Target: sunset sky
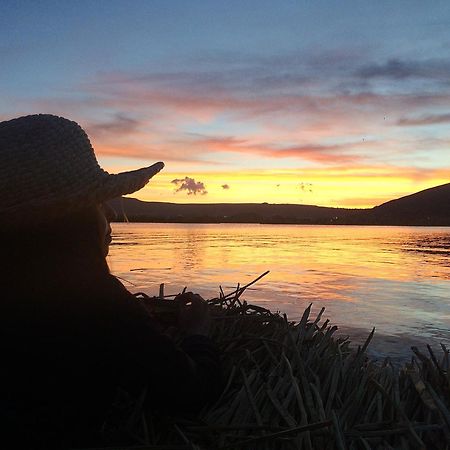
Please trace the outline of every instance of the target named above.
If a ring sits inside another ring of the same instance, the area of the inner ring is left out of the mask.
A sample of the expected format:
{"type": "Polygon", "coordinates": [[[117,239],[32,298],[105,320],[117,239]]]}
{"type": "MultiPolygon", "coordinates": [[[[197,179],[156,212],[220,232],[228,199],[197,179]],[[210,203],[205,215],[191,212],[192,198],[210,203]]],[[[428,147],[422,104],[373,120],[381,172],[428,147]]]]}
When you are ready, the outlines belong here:
{"type": "Polygon", "coordinates": [[[77,121],[88,132],[102,166],[110,172],[134,169],[162,159],[167,167],[144,189],[133,196],[144,200],[180,202],[239,202],[304,203],[327,206],[366,207],[450,181],[450,10],[449,1],[364,1],[360,0],[320,1],[206,1],[202,0],[52,1],[2,0],[0,16],[0,120],[38,112],[58,114],[77,121]]]}

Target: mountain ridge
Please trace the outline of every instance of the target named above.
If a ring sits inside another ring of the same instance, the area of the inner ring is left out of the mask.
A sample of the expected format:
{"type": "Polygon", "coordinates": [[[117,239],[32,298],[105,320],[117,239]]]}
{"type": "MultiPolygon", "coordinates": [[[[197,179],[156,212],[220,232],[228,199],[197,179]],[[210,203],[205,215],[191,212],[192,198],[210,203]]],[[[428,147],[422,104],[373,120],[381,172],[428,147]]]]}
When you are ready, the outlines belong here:
{"type": "Polygon", "coordinates": [[[450,182],[389,201],[371,208],[360,209],[338,208],[313,205],[293,204],[246,203],[193,203],[185,204],[166,202],[147,202],[132,198],[124,197],[112,200],[110,204],[118,213],[117,221],[150,222],[202,223],[253,223],[320,224],[385,225],[440,226],[450,226],[450,182]]]}

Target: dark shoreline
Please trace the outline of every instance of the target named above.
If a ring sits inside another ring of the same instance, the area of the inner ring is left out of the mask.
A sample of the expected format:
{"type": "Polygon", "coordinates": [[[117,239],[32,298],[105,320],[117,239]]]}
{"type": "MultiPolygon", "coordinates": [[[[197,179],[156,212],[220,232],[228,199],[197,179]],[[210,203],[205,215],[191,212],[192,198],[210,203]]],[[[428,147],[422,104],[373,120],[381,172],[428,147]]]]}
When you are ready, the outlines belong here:
{"type": "Polygon", "coordinates": [[[258,203],[188,203],[148,202],[126,197],[113,199],[109,203],[116,212],[118,221],[169,223],[241,223],[264,224],[334,225],[408,226],[450,226],[450,183],[448,183],[381,204],[372,208],[359,209],[328,207],[304,204],[292,204],[282,203],[270,204],[266,202],[258,203]]]}
{"type": "Polygon", "coordinates": [[[119,220],[113,220],[112,223],[137,223],[180,224],[203,224],[207,225],[214,224],[221,224],[225,225],[229,224],[254,225],[286,225],[321,226],[356,226],[379,227],[425,227],[446,228],[450,228],[450,221],[445,223],[424,223],[420,224],[416,223],[363,223],[341,222],[305,222],[285,221],[281,222],[271,221],[232,221],[200,220],[189,219],[183,220],[177,220],[136,217],[127,217],[128,220],[123,219],[119,220]]]}

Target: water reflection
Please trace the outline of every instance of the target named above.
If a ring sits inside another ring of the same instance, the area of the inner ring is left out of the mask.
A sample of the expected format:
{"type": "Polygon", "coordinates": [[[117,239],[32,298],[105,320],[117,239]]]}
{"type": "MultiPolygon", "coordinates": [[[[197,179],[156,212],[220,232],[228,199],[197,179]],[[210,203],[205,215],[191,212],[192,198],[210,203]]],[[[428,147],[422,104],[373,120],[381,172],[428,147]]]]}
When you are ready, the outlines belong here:
{"type": "MultiPolygon", "coordinates": [[[[130,224],[113,224],[114,239],[109,260],[113,273],[132,283],[131,290],[141,290],[153,295],[157,294],[160,283],[165,283],[167,293],[180,292],[185,286],[209,298],[217,296],[220,284],[226,291],[233,289],[238,282],[246,283],[267,270],[271,270],[270,274],[255,285],[245,296],[249,300],[287,313],[293,318],[299,318],[305,307],[312,301],[316,312],[325,305],[327,317],[343,328],[369,330],[375,325],[379,336],[387,338],[379,347],[406,337],[447,341],[450,322],[450,230],[446,228],[294,226],[278,225],[130,224]]],[[[356,332],[352,335],[361,337],[361,333],[356,332]]]]}
{"type": "MultiPolygon", "coordinates": [[[[405,241],[403,251],[409,254],[416,253],[420,255],[424,263],[430,263],[439,262],[439,266],[450,267],[450,233],[444,232],[442,233],[438,233],[428,236],[421,236],[418,238],[411,237],[405,241]]],[[[437,275],[435,274],[430,276],[449,278],[449,274],[446,270],[437,275]]]]}

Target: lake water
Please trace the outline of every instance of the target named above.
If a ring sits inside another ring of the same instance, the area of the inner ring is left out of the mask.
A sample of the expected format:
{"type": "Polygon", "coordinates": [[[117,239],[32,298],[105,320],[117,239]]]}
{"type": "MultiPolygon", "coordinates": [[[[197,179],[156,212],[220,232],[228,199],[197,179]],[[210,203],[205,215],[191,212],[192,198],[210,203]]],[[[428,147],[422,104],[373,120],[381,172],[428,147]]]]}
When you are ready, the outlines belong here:
{"type": "Polygon", "coordinates": [[[327,307],[324,316],[339,327],[341,333],[350,335],[351,339],[358,342],[365,338],[375,325],[376,333],[371,349],[373,356],[388,355],[399,360],[410,356],[409,346],[430,343],[434,347],[450,343],[450,228],[426,227],[303,226],[297,225],[219,224],[130,224],[117,223],[113,225],[113,243],[110,250],[109,263],[113,273],[122,278],[125,285],[132,292],[143,291],[151,295],[158,295],[160,283],[165,283],[165,294],[176,294],[185,287],[207,298],[217,297],[221,285],[226,294],[235,289],[237,283],[246,284],[268,269],[269,274],[245,292],[243,298],[250,302],[287,313],[290,319],[297,320],[309,304],[313,302],[313,314],[317,314],[322,306],[327,307]]]}

